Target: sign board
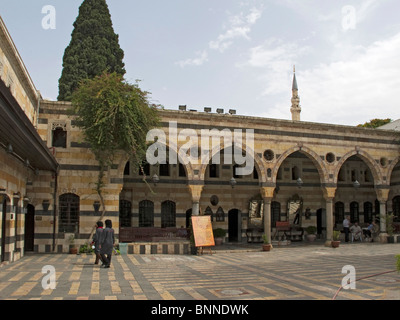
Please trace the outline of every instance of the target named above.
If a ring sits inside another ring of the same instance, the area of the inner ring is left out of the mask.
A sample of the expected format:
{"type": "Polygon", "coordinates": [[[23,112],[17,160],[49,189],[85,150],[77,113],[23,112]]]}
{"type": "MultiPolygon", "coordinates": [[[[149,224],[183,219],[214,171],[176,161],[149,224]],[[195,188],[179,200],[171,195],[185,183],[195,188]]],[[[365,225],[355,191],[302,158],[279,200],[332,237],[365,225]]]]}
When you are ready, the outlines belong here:
{"type": "Polygon", "coordinates": [[[208,216],[192,216],[192,224],[194,236],[195,243],[196,247],[200,247],[213,246],[215,245],[212,227],[211,221],[211,217],[207,215],[208,216]]]}

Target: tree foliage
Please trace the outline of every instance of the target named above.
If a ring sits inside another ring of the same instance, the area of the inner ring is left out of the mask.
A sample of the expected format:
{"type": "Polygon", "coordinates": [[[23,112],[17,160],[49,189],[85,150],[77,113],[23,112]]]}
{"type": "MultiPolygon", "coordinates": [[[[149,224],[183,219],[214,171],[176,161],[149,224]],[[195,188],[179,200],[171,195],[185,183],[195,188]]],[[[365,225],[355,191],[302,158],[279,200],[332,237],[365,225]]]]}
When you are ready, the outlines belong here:
{"type": "MultiPolygon", "coordinates": [[[[125,81],[122,76],[115,73],[105,73],[92,79],[84,79],[72,96],[72,110],[76,119],[76,125],[82,129],[84,140],[88,143],[98,162],[100,167],[95,189],[99,197],[102,208],[101,221],[106,213],[103,195],[104,180],[105,172],[108,166],[112,165],[116,153],[129,158],[132,164],[140,164],[145,157],[147,147],[146,136],[149,130],[159,125],[159,120],[155,106],[150,103],[148,97],[149,93],[141,90],[137,84],[130,84],[125,81]]],[[[92,238],[95,229],[94,227],[88,241],[92,238]]]]}
{"type": "Polygon", "coordinates": [[[79,9],[79,14],[73,25],[74,27],[71,37],[70,43],[65,50],[63,58],[63,67],[62,74],[59,80],[59,92],[58,101],[70,101],[73,93],[82,79],[91,78],[101,74],[106,70],[110,73],[115,72],[121,75],[125,74],[123,59],[124,53],[119,44],[118,35],[114,33],[111,17],[108,7],[105,0],[84,0],[79,9]]]}
{"type": "Polygon", "coordinates": [[[84,139],[89,145],[100,165],[111,165],[115,154],[119,151],[123,152],[137,163],[144,159],[147,147],[146,138],[147,132],[151,129],[157,126],[159,121],[156,110],[156,106],[150,103],[148,97],[149,93],[141,90],[137,83],[133,84],[127,83],[121,76],[114,72],[110,74],[105,73],[92,79],[84,79],[79,87],[72,96],[73,111],[76,116],[76,125],[83,129],[84,139]]]}
{"type": "Polygon", "coordinates": [[[371,128],[377,128],[388,123],[392,122],[392,119],[388,119],[390,118],[386,119],[373,119],[370,121],[363,124],[359,124],[358,127],[371,128]]]}

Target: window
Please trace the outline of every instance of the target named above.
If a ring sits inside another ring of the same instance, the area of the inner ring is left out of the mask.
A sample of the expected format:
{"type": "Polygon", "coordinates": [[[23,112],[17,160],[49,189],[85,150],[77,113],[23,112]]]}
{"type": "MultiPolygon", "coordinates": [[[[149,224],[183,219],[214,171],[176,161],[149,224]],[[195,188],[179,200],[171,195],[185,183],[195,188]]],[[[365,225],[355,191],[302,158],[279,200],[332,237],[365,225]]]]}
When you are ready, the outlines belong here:
{"type": "Polygon", "coordinates": [[[176,227],[176,207],[174,202],[170,201],[164,201],[161,205],[161,226],[162,228],[171,227],[176,227]]]}
{"type": "Polygon", "coordinates": [[[186,173],[185,168],[183,164],[179,163],[179,177],[186,177],[186,173]]]}
{"type": "Polygon", "coordinates": [[[75,233],[79,233],[79,211],[80,201],[79,196],[71,193],[60,195],[59,200],[59,232],[75,233]]]}
{"type": "Polygon", "coordinates": [[[364,205],[364,222],[371,222],[372,220],[372,216],[373,206],[371,202],[365,202],[364,205]]]}
{"type": "Polygon", "coordinates": [[[275,201],[274,200],[271,204],[271,224],[274,228],[276,225],[276,221],[280,221],[281,209],[280,203],[275,201]]]}
{"type": "Polygon", "coordinates": [[[295,167],[292,167],[292,180],[293,180],[297,181],[300,177],[300,170],[297,166],[293,166],[295,167]]]}
{"type": "Polygon", "coordinates": [[[57,127],[52,130],[52,147],[55,147],[66,148],[66,145],[67,133],[65,129],[66,128],[58,127],[57,127]]]}
{"type": "Polygon", "coordinates": [[[209,215],[211,220],[212,222],[213,220],[213,212],[211,208],[209,207],[207,207],[205,211],[204,215],[209,215]]]}
{"type": "Polygon", "coordinates": [[[350,205],[350,219],[351,223],[353,223],[357,221],[359,221],[359,204],[356,202],[351,202],[350,205]]]}
{"type": "Polygon", "coordinates": [[[217,222],[221,221],[225,221],[225,217],[223,209],[220,207],[219,207],[216,213],[216,220],[217,222]]]}
{"type": "Polygon", "coordinates": [[[128,161],[125,166],[124,170],[124,174],[125,176],[129,176],[130,174],[130,162],[128,161]]]}
{"type": "Polygon", "coordinates": [[[159,175],[162,176],[168,176],[170,175],[170,171],[169,164],[168,162],[165,164],[160,164],[159,167],[159,175]]]}
{"type": "Polygon", "coordinates": [[[335,205],[335,222],[338,223],[342,223],[344,219],[344,203],[342,202],[336,202],[335,205]]]}
{"type": "Polygon", "coordinates": [[[153,227],[154,225],[154,205],[152,201],[146,200],[144,200],[139,203],[139,227],[153,227]]]}
{"type": "Polygon", "coordinates": [[[119,222],[121,227],[131,227],[131,202],[126,200],[120,200],[119,217],[119,222]]]}
{"type": "Polygon", "coordinates": [[[209,177],[212,178],[218,178],[219,174],[218,176],[218,165],[216,164],[210,164],[209,167],[209,177]]]}

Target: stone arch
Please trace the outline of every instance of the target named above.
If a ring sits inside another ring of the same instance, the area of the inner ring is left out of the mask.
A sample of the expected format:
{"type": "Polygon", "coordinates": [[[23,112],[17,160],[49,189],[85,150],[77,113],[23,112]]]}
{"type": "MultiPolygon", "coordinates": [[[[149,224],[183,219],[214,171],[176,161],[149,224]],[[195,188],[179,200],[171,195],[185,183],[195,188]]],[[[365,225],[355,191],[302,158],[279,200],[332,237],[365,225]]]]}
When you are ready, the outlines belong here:
{"type": "MultiPolygon", "coordinates": [[[[187,178],[189,181],[193,179],[194,174],[194,170],[192,165],[193,164],[189,163],[185,165],[182,160],[182,159],[179,154],[178,150],[179,150],[177,145],[173,143],[168,143],[167,141],[166,146],[166,148],[169,149],[173,150],[177,155],[178,163],[181,163],[185,169],[187,178]]],[[[129,160],[129,157],[126,155],[122,156],[121,155],[118,165],[117,171],[116,178],[121,180],[122,181],[124,173],[124,169],[126,164],[129,160]]],[[[167,152],[167,156],[168,158],[168,154],[167,152]]]]}
{"type": "Polygon", "coordinates": [[[321,184],[324,183],[328,183],[329,175],[324,163],[319,155],[309,148],[304,146],[294,146],[283,153],[278,159],[274,167],[272,175],[273,183],[277,183],[276,182],[278,171],[285,159],[295,152],[299,152],[307,156],[313,163],[316,167],[318,171],[320,179],[321,184]]]}
{"type": "Polygon", "coordinates": [[[390,186],[391,182],[391,179],[393,171],[396,166],[400,161],[400,157],[397,157],[388,165],[387,170],[387,177],[386,184],[390,186]]]}
{"type": "MultiPolygon", "coordinates": [[[[237,144],[239,143],[232,142],[232,147],[240,149],[245,151],[248,147],[253,155],[254,162],[255,168],[258,172],[259,182],[267,182],[266,169],[264,166],[263,162],[259,155],[255,151],[255,150],[251,148],[246,146],[245,141],[243,141],[242,144],[237,144]]],[[[204,181],[205,177],[206,170],[209,163],[213,156],[219,152],[222,154],[224,149],[227,147],[221,142],[220,145],[215,147],[209,152],[207,156],[205,156],[201,159],[201,163],[199,171],[199,177],[201,181],[204,181]]]]}
{"type": "Polygon", "coordinates": [[[334,172],[334,183],[338,183],[338,178],[339,172],[343,165],[349,158],[353,156],[357,156],[367,165],[371,172],[374,180],[374,185],[382,185],[383,183],[383,179],[382,174],[375,160],[366,152],[362,150],[352,150],[345,154],[338,162],[334,172]]]}

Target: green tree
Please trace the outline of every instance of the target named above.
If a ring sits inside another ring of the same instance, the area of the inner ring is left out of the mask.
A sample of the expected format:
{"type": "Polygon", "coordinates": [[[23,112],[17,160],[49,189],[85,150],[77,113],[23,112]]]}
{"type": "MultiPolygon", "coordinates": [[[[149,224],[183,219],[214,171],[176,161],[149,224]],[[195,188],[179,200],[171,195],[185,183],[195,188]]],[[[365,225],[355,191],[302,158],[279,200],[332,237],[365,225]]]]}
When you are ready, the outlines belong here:
{"type": "Polygon", "coordinates": [[[149,93],[141,90],[137,83],[129,84],[116,72],[109,74],[105,72],[93,79],[84,79],[72,96],[72,110],[76,120],[76,125],[82,129],[84,141],[88,143],[100,167],[95,189],[99,196],[102,209],[100,220],[104,217],[105,209],[103,194],[104,181],[106,169],[113,164],[116,155],[123,156],[130,159],[130,163],[139,167],[145,157],[147,147],[146,136],[149,130],[160,125],[156,106],[149,102],[149,93]]]}
{"type": "Polygon", "coordinates": [[[356,127],[374,128],[376,128],[386,124],[392,122],[392,119],[388,119],[390,118],[386,119],[373,119],[370,121],[363,124],[360,124],[356,127]]]}
{"type": "Polygon", "coordinates": [[[63,68],[61,76],[59,80],[59,90],[58,101],[70,101],[74,90],[78,87],[81,80],[87,78],[91,79],[98,75],[102,74],[105,70],[110,73],[115,72],[120,75],[125,75],[125,70],[123,61],[124,53],[119,44],[118,35],[114,33],[111,17],[107,4],[105,0],[84,0],[79,9],[79,14],[73,25],[74,27],[71,37],[70,43],[65,50],[63,58],[63,68]]]}

